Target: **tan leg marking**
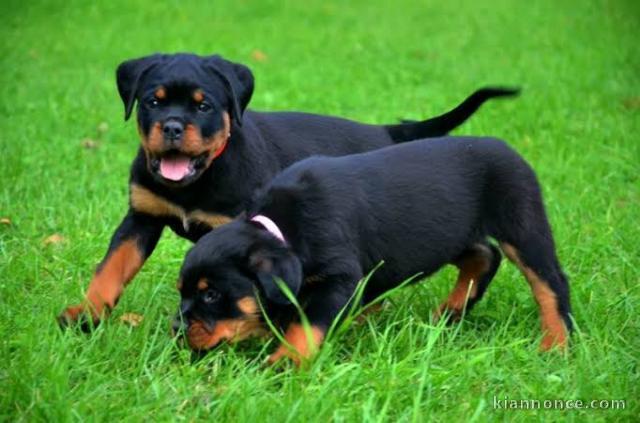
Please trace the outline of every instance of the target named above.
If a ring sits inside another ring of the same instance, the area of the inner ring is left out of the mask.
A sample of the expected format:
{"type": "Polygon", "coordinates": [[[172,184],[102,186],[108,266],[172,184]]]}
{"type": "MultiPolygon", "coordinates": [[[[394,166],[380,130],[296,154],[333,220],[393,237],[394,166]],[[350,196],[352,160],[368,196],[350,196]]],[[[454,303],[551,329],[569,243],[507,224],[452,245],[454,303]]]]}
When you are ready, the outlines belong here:
{"type": "Polygon", "coordinates": [[[558,310],[558,304],[556,296],[549,286],[549,284],[538,276],[532,269],[524,265],[519,256],[517,249],[507,243],[501,243],[501,248],[507,256],[521,271],[531,286],[532,291],[540,310],[542,330],[544,335],[541,344],[540,349],[544,351],[549,350],[555,346],[562,348],[566,348],[567,342],[567,332],[562,318],[558,310]]]}
{"type": "Polygon", "coordinates": [[[272,364],[285,357],[290,359],[298,366],[310,359],[317,351],[324,338],[325,334],[323,330],[315,326],[311,326],[310,329],[312,339],[308,339],[303,327],[299,324],[291,324],[285,334],[285,339],[289,345],[281,344],[275,352],[269,357],[268,362],[272,364]]]}
{"type": "Polygon", "coordinates": [[[88,313],[96,323],[104,313],[108,313],[114,306],[125,287],[143,265],[144,260],[135,240],[127,240],[111,252],[91,281],[87,291],[84,304],[70,307],[63,313],[66,319],[76,322],[82,313],[88,313]]]}
{"type": "Polygon", "coordinates": [[[467,304],[469,299],[475,298],[477,294],[477,284],[482,275],[488,271],[491,265],[490,252],[483,247],[478,247],[475,251],[466,255],[455,264],[459,268],[459,272],[455,287],[450,294],[448,298],[438,309],[434,314],[434,319],[439,320],[446,311],[450,312],[453,319],[456,320],[460,318],[467,304]]]}

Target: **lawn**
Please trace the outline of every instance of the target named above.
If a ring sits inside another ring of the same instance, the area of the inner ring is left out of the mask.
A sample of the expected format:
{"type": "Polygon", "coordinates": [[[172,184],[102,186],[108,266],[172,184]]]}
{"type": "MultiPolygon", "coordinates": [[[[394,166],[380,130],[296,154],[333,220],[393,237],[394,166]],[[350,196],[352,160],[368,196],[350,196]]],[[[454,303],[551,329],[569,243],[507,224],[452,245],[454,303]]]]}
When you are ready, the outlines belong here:
{"type": "Polygon", "coordinates": [[[640,319],[640,166],[640,57],[638,50],[640,3],[632,1],[428,1],[278,2],[274,1],[156,2],[13,1],[3,0],[0,33],[0,148],[3,179],[0,192],[0,421],[111,421],[220,419],[224,421],[345,421],[632,420],[640,414],[640,319]],[[123,122],[123,109],[115,85],[115,67],[123,60],[155,52],[219,53],[253,68],[257,87],[251,104],[254,109],[314,111],[375,123],[421,118],[444,112],[481,85],[521,85],[521,98],[489,103],[455,133],[503,137],[533,165],[540,178],[561,261],[570,278],[576,330],[568,354],[537,352],[540,335],[537,309],[528,286],[515,267],[505,261],[484,300],[459,324],[447,328],[430,324],[429,315],[453,287],[455,272],[448,268],[425,282],[395,293],[386,308],[331,340],[310,369],[275,371],[262,364],[276,343],[260,341],[219,348],[198,361],[171,339],[168,330],[179,299],[175,284],[180,263],[190,244],[166,230],[157,250],[127,291],[110,319],[90,335],[59,330],[54,318],[65,306],[78,301],[127,206],[127,170],[139,143],[134,122],[123,122]],[[625,409],[513,410],[495,404],[495,399],[626,400],[625,409]],[[131,312],[145,317],[137,327],[122,321],[131,312]]]}

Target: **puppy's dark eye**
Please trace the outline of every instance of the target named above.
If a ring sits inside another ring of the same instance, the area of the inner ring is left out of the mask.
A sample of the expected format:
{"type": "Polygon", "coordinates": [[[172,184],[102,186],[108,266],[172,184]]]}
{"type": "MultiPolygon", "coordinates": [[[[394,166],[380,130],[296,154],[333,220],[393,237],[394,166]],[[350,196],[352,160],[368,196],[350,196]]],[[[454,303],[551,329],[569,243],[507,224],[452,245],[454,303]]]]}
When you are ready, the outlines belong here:
{"type": "Polygon", "coordinates": [[[212,109],[211,105],[206,102],[202,101],[204,102],[200,102],[197,107],[198,111],[203,112],[207,112],[211,110],[212,109]]]}
{"type": "Polygon", "coordinates": [[[152,109],[157,108],[160,104],[159,100],[155,98],[153,98],[147,101],[147,106],[152,109]]]}
{"type": "Polygon", "coordinates": [[[221,298],[221,294],[217,291],[212,289],[209,289],[202,294],[202,299],[206,304],[210,304],[215,302],[219,300],[221,298]]]}

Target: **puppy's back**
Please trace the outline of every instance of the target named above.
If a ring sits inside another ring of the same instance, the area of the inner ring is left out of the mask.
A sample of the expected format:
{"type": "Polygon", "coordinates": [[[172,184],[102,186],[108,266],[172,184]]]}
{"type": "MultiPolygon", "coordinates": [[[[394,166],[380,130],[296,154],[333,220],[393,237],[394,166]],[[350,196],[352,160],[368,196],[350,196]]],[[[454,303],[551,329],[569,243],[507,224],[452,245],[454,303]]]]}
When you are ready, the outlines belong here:
{"type": "Polygon", "coordinates": [[[404,273],[427,271],[440,265],[442,260],[453,255],[484,235],[484,219],[491,201],[500,206],[505,203],[498,197],[528,185],[519,174],[534,175],[526,164],[504,141],[488,138],[459,137],[447,137],[413,142],[364,153],[335,158],[311,157],[289,167],[276,176],[259,197],[254,206],[254,212],[263,212],[285,225],[285,231],[305,240],[308,244],[337,243],[358,256],[366,268],[384,259],[386,269],[402,269],[404,273]]]}

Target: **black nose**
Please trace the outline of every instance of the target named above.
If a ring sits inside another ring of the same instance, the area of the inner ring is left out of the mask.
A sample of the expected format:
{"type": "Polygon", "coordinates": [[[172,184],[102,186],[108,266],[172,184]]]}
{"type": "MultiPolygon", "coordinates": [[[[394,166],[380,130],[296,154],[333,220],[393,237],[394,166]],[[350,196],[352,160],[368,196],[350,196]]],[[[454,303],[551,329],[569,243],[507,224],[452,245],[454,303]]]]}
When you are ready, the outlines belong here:
{"type": "Polygon", "coordinates": [[[163,133],[166,139],[171,140],[178,140],[181,138],[184,131],[184,128],[182,123],[176,120],[169,120],[164,123],[163,129],[163,133]]]}

